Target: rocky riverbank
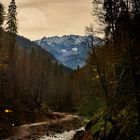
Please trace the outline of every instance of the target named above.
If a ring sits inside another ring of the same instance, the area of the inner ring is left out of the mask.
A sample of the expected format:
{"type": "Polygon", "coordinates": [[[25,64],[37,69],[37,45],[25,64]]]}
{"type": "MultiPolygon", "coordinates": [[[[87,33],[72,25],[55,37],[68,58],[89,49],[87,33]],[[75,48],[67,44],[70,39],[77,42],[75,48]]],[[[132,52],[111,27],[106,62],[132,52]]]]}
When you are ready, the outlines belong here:
{"type": "Polygon", "coordinates": [[[54,135],[56,133],[63,133],[64,131],[68,131],[77,129],[81,127],[82,127],[81,121],[78,116],[62,113],[56,112],[49,114],[53,117],[49,118],[46,118],[46,121],[39,123],[28,124],[13,128],[12,133],[12,135],[7,139],[5,140],[20,140],[18,139],[25,140],[39,140],[41,137],[46,136],[54,135]]]}

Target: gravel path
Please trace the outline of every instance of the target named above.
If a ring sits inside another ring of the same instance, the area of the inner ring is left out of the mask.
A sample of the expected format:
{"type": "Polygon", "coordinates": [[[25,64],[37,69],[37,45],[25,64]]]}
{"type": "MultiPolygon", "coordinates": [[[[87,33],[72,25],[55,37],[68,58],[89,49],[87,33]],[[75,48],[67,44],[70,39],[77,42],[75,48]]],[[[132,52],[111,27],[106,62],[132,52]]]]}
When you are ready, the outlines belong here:
{"type": "Polygon", "coordinates": [[[45,136],[54,135],[56,133],[63,133],[65,131],[69,131],[73,129],[77,129],[81,127],[81,122],[78,116],[58,112],[54,112],[50,114],[55,118],[51,119],[47,119],[46,121],[37,123],[28,124],[22,125],[18,127],[13,128],[13,136],[5,140],[39,140],[42,136],[47,135],[45,136]]]}

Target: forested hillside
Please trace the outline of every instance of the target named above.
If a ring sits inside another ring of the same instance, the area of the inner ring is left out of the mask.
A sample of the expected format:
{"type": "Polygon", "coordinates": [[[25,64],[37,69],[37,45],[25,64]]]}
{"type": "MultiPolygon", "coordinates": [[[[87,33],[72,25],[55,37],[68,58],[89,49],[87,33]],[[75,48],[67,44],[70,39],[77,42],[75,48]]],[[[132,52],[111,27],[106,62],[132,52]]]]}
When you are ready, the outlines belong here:
{"type": "MultiPolygon", "coordinates": [[[[89,56],[83,61],[87,64],[78,68],[74,70],[62,65],[55,57],[40,46],[25,38],[18,35],[16,5],[15,0],[12,0],[9,6],[7,15],[4,9],[4,7],[0,2],[0,139],[7,138],[12,129],[23,124],[34,122],[39,122],[45,120],[43,119],[49,117],[52,119],[54,114],[55,114],[59,120],[62,117],[60,112],[73,113],[79,115],[85,130],[79,131],[74,135],[73,140],[140,140],[140,43],[139,39],[140,35],[140,4],[139,0],[117,0],[119,1],[113,0],[93,0],[93,16],[97,16],[98,23],[100,23],[100,28],[96,31],[96,24],[86,28],[85,45],[87,45],[85,52],[89,49],[89,56]],[[97,43],[95,43],[94,38],[96,34],[101,34],[105,36],[101,39],[97,36],[97,43]],[[59,112],[53,114],[50,113],[55,111],[59,112]],[[4,28],[4,23],[6,23],[6,28],[4,28]]],[[[52,127],[56,133],[63,129],[58,124],[52,127]]],[[[43,127],[36,129],[41,131],[43,127]]],[[[42,135],[49,135],[48,132],[42,135]]],[[[47,38],[44,43],[48,43],[47,38]]],[[[72,125],[70,130],[74,129],[72,125]]],[[[76,122],[72,122],[73,126],[76,122]]]]}
{"type": "MultiPolygon", "coordinates": [[[[7,108],[13,110],[13,109],[15,105],[17,111],[18,107],[20,107],[28,111],[33,111],[32,108],[36,108],[37,105],[38,107],[45,101],[47,97],[51,98],[50,96],[54,97],[55,91],[53,91],[57,85],[57,81],[59,77],[61,81],[62,81],[73,71],[59,64],[57,64],[57,61],[49,54],[34,43],[22,37],[18,37],[17,40],[19,40],[15,44],[15,48],[14,57],[11,51],[9,51],[8,41],[8,34],[3,31],[2,30],[3,37],[2,35],[1,42],[1,56],[0,70],[1,72],[1,101],[2,105],[1,107],[6,109],[7,108]],[[10,65],[10,60],[11,62],[14,58],[14,71],[12,71],[12,69],[10,65]],[[13,58],[9,58],[10,54],[13,58]],[[24,45],[21,44],[24,43],[24,45]],[[23,99],[23,104],[22,102],[23,99]]],[[[59,97],[59,90],[57,90],[58,95],[59,97]]]]}
{"type": "MultiPolygon", "coordinates": [[[[93,53],[90,58],[92,73],[92,80],[97,76],[100,81],[100,87],[103,91],[101,93],[104,98],[105,107],[98,111],[96,115],[93,115],[93,119],[88,123],[86,127],[86,131],[82,134],[82,138],[88,140],[92,139],[105,140],[140,140],[140,77],[140,44],[139,40],[140,34],[140,2],[136,0],[137,1],[120,1],[110,0],[100,1],[101,0],[93,2],[95,14],[102,23],[106,22],[105,31],[105,44],[96,48],[93,42],[94,26],[87,27],[87,32],[92,41],[88,43],[92,47],[93,53]]],[[[74,139],[77,139],[76,135],[74,139]]],[[[94,93],[94,89],[92,92],[94,93]]]]}

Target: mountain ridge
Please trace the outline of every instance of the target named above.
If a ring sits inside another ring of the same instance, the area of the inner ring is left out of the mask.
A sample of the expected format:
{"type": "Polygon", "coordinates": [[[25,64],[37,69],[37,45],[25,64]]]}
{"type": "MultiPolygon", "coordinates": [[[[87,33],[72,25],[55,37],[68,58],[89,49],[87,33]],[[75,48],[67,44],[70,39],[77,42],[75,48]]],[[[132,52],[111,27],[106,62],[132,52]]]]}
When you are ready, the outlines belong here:
{"type": "MultiPolygon", "coordinates": [[[[29,39],[22,36],[17,35],[19,36],[16,37],[16,41],[19,46],[25,49],[30,53],[31,53],[32,49],[36,49],[36,51],[40,51],[40,53],[44,53],[42,52],[45,51],[45,53],[49,58],[50,63],[58,63],[58,62],[54,56],[50,53],[45,50],[39,46],[38,47],[38,43],[37,45],[34,41],[29,40],[29,39]]],[[[72,69],[68,68],[70,67],[62,66],[64,71],[67,73],[67,72],[70,73],[72,72],[72,69]]],[[[60,65],[57,66],[62,67],[60,65]]]]}
{"type": "Polygon", "coordinates": [[[35,43],[36,43],[47,51],[54,56],[59,63],[61,63],[66,66],[72,69],[77,69],[77,67],[82,67],[86,64],[86,60],[88,56],[90,50],[88,46],[87,38],[86,36],[74,35],[64,35],[61,37],[57,36],[51,37],[43,37],[42,39],[36,40],[35,39],[35,43]]]}

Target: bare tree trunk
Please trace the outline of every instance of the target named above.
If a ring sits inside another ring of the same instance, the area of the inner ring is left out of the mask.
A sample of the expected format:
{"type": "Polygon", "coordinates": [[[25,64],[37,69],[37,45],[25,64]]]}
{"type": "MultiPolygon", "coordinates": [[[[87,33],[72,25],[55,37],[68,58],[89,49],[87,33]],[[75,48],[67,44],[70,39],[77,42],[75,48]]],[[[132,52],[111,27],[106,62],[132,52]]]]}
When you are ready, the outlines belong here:
{"type": "MultiPolygon", "coordinates": [[[[97,57],[95,52],[95,48],[93,36],[91,34],[90,39],[91,39],[92,51],[94,56],[95,62],[97,69],[100,81],[102,88],[103,89],[105,94],[106,105],[107,109],[106,107],[105,123],[104,128],[104,134],[103,135],[105,138],[106,134],[107,125],[109,113],[109,101],[110,103],[109,99],[109,95],[106,83],[105,78],[103,78],[102,74],[101,76],[101,71],[99,65],[99,61],[98,63],[97,57]]],[[[91,45],[89,43],[88,41],[88,45],[91,45]]]]}

